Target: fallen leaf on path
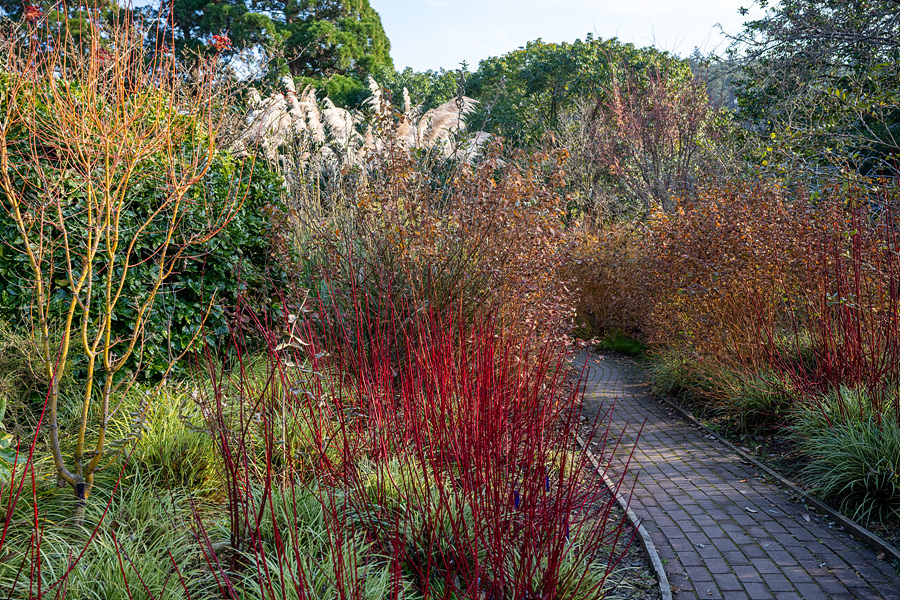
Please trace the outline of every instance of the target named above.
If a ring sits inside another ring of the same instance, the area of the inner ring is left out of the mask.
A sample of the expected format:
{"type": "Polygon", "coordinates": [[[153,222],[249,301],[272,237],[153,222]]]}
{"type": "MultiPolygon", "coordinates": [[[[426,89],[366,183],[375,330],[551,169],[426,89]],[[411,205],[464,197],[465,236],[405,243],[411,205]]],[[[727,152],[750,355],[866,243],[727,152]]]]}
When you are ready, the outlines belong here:
{"type": "Polygon", "coordinates": [[[741,478],[740,483],[746,483],[750,480],[746,479],[742,479],[741,478]]]}
{"type": "Polygon", "coordinates": [[[877,556],[876,558],[879,560],[883,560],[882,561],[886,559],[886,555],[885,552],[880,552],[877,556]]]}
{"type": "Polygon", "coordinates": [[[809,515],[805,513],[801,513],[801,517],[806,521],[809,522],[811,519],[809,515]]]}
{"type": "Polygon", "coordinates": [[[745,507],[745,510],[748,512],[753,513],[757,513],[760,511],[751,508],[749,507],[745,507]]]}

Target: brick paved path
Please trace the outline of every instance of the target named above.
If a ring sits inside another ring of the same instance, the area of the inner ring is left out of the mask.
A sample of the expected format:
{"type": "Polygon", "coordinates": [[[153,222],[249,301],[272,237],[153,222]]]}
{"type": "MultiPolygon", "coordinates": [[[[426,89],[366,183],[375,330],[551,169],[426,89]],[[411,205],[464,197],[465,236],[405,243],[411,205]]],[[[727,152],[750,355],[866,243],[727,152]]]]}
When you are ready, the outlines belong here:
{"type": "MultiPolygon", "coordinates": [[[[675,600],[704,599],[850,600],[855,599],[900,600],[900,579],[887,562],[877,560],[875,553],[841,532],[830,528],[823,518],[790,501],[787,493],[775,485],[763,483],[753,466],[744,465],[737,454],[682,420],[647,393],[647,385],[640,371],[625,360],[582,354],[577,365],[588,361],[586,397],[589,406],[616,400],[613,422],[620,427],[630,423],[624,439],[629,449],[643,420],[647,419],[630,467],[628,486],[638,477],[631,506],[650,534],[665,565],[675,600]]],[[[626,450],[616,464],[620,470],[626,450]]]]}

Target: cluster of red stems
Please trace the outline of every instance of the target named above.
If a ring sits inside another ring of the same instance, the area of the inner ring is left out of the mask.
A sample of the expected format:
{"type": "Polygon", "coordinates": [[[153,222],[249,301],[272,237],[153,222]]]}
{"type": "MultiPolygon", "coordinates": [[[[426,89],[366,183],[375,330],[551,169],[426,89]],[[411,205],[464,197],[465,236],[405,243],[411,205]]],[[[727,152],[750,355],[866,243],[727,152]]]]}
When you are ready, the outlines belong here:
{"type": "MultiPolygon", "coordinates": [[[[278,598],[290,587],[295,598],[316,598],[312,573],[303,572],[305,549],[289,523],[276,529],[274,547],[264,545],[263,522],[277,522],[275,489],[288,498],[314,493],[325,512],[329,535],[344,572],[333,582],[341,599],[359,597],[363,570],[373,560],[390,564],[392,598],[402,598],[410,581],[421,598],[601,598],[633,535],[609,490],[599,482],[588,457],[572,445],[578,430],[607,465],[617,443],[607,419],[611,407],[600,407],[592,426],[583,422],[580,385],[572,382],[556,347],[547,345],[523,362],[520,347],[504,336],[489,318],[471,324],[452,312],[422,311],[402,329],[368,310],[370,298],[355,296],[349,311],[338,311],[324,300],[279,326],[256,324],[269,347],[265,382],[245,377],[242,353],[246,340],[234,339],[238,376],[211,368],[212,390],[200,400],[207,425],[214,438],[226,490],[230,537],[227,554],[218,549],[199,510],[195,510],[194,535],[218,596],[237,600],[249,577],[258,582],[260,597],[278,598]],[[344,540],[361,531],[371,550],[365,558],[341,555],[344,540]],[[302,451],[288,450],[283,438],[286,430],[307,431],[302,451]],[[397,463],[415,484],[397,480],[397,463]]],[[[30,460],[2,492],[8,523],[22,494],[34,494],[35,472],[30,460]]],[[[77,556],[52,590],[28,597],[64,597],[65,578],[79,565],[77,556]]],[[[38,553],[44,520],[35,512],[33,542],[38,553]]],[[[175,573],[189,599],[190,585],[181,573],[175,573]]],[[[132,563],[124,556],[123,570],[132,563]]]]}
{"type": "MultiPolygon", "coordinates": [[[[565,370],[550,346],[523,363],[519,348],[503,337],[489,320],[468,325],[454,314],[420,313],[412,327],[397,329],[395,320],[378,321],[366,310],[367,298],[356,297],[350,318],[333,314],[338,326],[323,328],[321,318],[287,326],[299,347],[270,354],[270,387],[243,391],[258,400],[253,414],[276,415],[267,403],[278,402],[274,389],[291,389],[286,410],[302,429],[314,432],[302,465],[290,458],[278,461],[277,422],[263,415],[262,455],[266,456],[261,477],[243,461],[256,442],[246,435],[247,423],[229,422],[221,398],[212,398],[206,407],[226,466],[233,546],[258,555],[258,565],[265,562],[256,527],[272,508],[270,496],[249,494],[247,490],[274,488],[289,471],[291,493],[298,494],[310,484],[296,475],[314,466],[316,486],[336,540],[346,535],[346,523],[353,522],[392,567],[392,598],[402,597],[402,580],[412,581],[423,598],[521,598],[602,597],[602,588],[631,542],[632,535],[607,488],[599,485],[588,457],[574,450],[573,441],[582,421],[579,385],[567,385],[565,370]],[[399,482],[390,465],[402,464],[417,483],[399,482]],[[324,387],[322,373],[340,374],[333,384],[324,387]],[[590,563],[604,565],[599,577],[590,577],[590,563]],[[569,560],[581,568],[565,569],[569,560]],[[339,423],[327,431],[322,423],[339,423]],[[289,365],[306,364],[305,371],[289,365]]],[[[609,458],[615,438],[601,406],[600,416],[585,434],[588,443],[597,442],[599,455],[609,458]]],[[[297,564],[303,550],[288,532],[275,545],[276,563],[297,564]]],[[[225,597],[230,597],[228,574],[240,565],[222,565],[208,545],[203,549],[225,597]]],[[[308,597],[306,574],[299,572],[288,577],[298,597],[308,597]]],[[[277,591],[262,572],[258,583],[264,598],[277,591]]],[[[340,598],[354,598],[359,592],[338,581],[340,598]]],[[[321,300],[311,314],[324,315],[332,309],[321,300]]],[[[280,336],[268,335],[272,348],[280,336]]]]}

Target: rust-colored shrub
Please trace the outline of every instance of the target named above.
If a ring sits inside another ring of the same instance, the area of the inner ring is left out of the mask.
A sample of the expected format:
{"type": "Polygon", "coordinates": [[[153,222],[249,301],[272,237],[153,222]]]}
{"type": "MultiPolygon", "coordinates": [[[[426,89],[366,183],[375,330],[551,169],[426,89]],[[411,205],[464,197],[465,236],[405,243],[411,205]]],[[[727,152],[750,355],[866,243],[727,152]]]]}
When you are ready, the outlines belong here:
{"type": "Polygon", "coordinates": [[[706,373],[702,396],[732,398],[753,376],[776,377],[819,394],[842,385],[864,385],[870,396],[879,398],[877,387],[900,378],[896,321],[897,261],[891,194],[874,197],[863,188],[834,188],[812,198],[802,191],[789,192],[772,184],[728,181],[710,183],[692,200],[680,202],[676,211],[653,214],[646,223],[606,226],[590,234],[583,228],[568,272],[580,290],[577,320],[593,327],[593,334],[619,328],[688,359],[686,365],[706,373]]]}
{"type": "Polygon", "coordinates": [[[788,377],[799,394],[817,405],[829,394],[836,393],[835,401],[839,411],[847,411],[844,396],[858,396],[857,392],[862,392],[877,421],[889,406],[896,419],[900,419],[900,310],[900,261],[894,211],[890,208],[896,202],[876,203],[877,213],[865,204],[852,203],[847,210],[843,227],[826,236],[814,261],[815,269],[811,282],[800,291],[790,310],[790,329],[784,332],[763,322],[761,329],[766,335],[763,346],[768,352],[767,360],[788,377]],[[794,360],[795,349],[806,345],[808,358],[805,364],[794,360]],[[788,338],[789,344],[777,344],[778,335],[788,338]]]}
{"type": "Polygon", "coordinates": [[[464,170],[450,188],[448,223],[450,231],[455,231],[471,261],[472,273],[488,286],[489,302],[507,330],[520,339],[540,338],[562,342],[570,332],[573,314],[573,296],[561,273],[569,252],[568,235],[561,220],[564,200],[558,190],[562,183],[565,152],[521,156],[498,169],[489,163],[472,170],[464,170]]]}
{"type": "Polygon", "coordinates": [[[497,145],[479,165],[436,163],[435,157],[417,155],[388,138],[384,152],[363,172],[349,173],[295,194],[286,203],[294,213],[283,220],[280,241],[284,259],[298,276],[298,283],[342,311],[354,293],[370,297],[368,308],[376,319],[406,321],[410,314],[428,307],[463,311],[468,321],[490,315],[508,335],[528,344],[567,341],[573,314],[573,295],[559,272],[567,257],[569,244],[562,220],[565,199],[559,191],[566,154],[561,151],[499,158],[502,149],[497,145]]]}
{"type": "Polygon", "coordinates": [[[822,202],[815,206],[803,195],[789,195],[774,185],[730,183],[709,186],[692,201],[683,203],[673,215],[655,215],[649,226],[653,233],[647,240],[648,266],[651,272],[646,276],[655,302],[647,324],[648,335],[653,342],[683,344],[702,354],[722,359],[739,357],[754,360],[757,345],[753,339],[760,319],[777,319],[785,301],[794,298],[802,290],[816,285],[814,260],[821,255],[820,245],[824,235],[838,225],[842,216],[831,203],[822,202]]]}
{"type": "Polygon", "coordinates": [[[584,337],[594,337],[611,330],[620,330],[629,335],[643,337],[648,312],[645,278],[642,273],[646,267],[647,255],[643,242],[650,233],[642,223],[614,223],[593,227],[582,223],[573,228],[571,233],[574,244],[571,261],[565,267],[565,275],[575,287],[577,294],[575,323],[577,332],[584,337]]]}
{"type": "Polygon", "coordinates": [[[624,227],[618,224],[601,229],[591,241],[580,245],[575,259],[583,262],[571,270],[582,292],[579,315],[593,317],[600,328],[616,327],[639,333],[656,346],[678,344],[704,355],[746,359],[756,357],[754,337],[761,315],[770,320],[778,318],[785,300],[816,284],[813,257],[820,256],[823,236],[839,227],[847,219],[834,204],[823,201],[815,205],[802,195],[791,195],[774,185],[732,181],[708,183],[692,200],[680,201],[675,211],[653,213],[645,223],[624,227]]]}

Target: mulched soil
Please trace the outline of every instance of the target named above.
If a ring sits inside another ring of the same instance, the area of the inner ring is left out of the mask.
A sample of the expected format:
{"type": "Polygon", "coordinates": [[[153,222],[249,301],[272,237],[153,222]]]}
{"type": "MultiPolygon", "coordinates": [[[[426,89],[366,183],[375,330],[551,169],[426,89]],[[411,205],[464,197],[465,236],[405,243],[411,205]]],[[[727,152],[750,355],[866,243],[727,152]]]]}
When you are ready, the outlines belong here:
{"type": "Polygon", "coordinates": [[[612,597],[624,600],[661,600],[661,594],[656,576],[646,559],[637,540],[629,549],[621,564],[625,569],[620,589],[612,592],[612,597]]]}

